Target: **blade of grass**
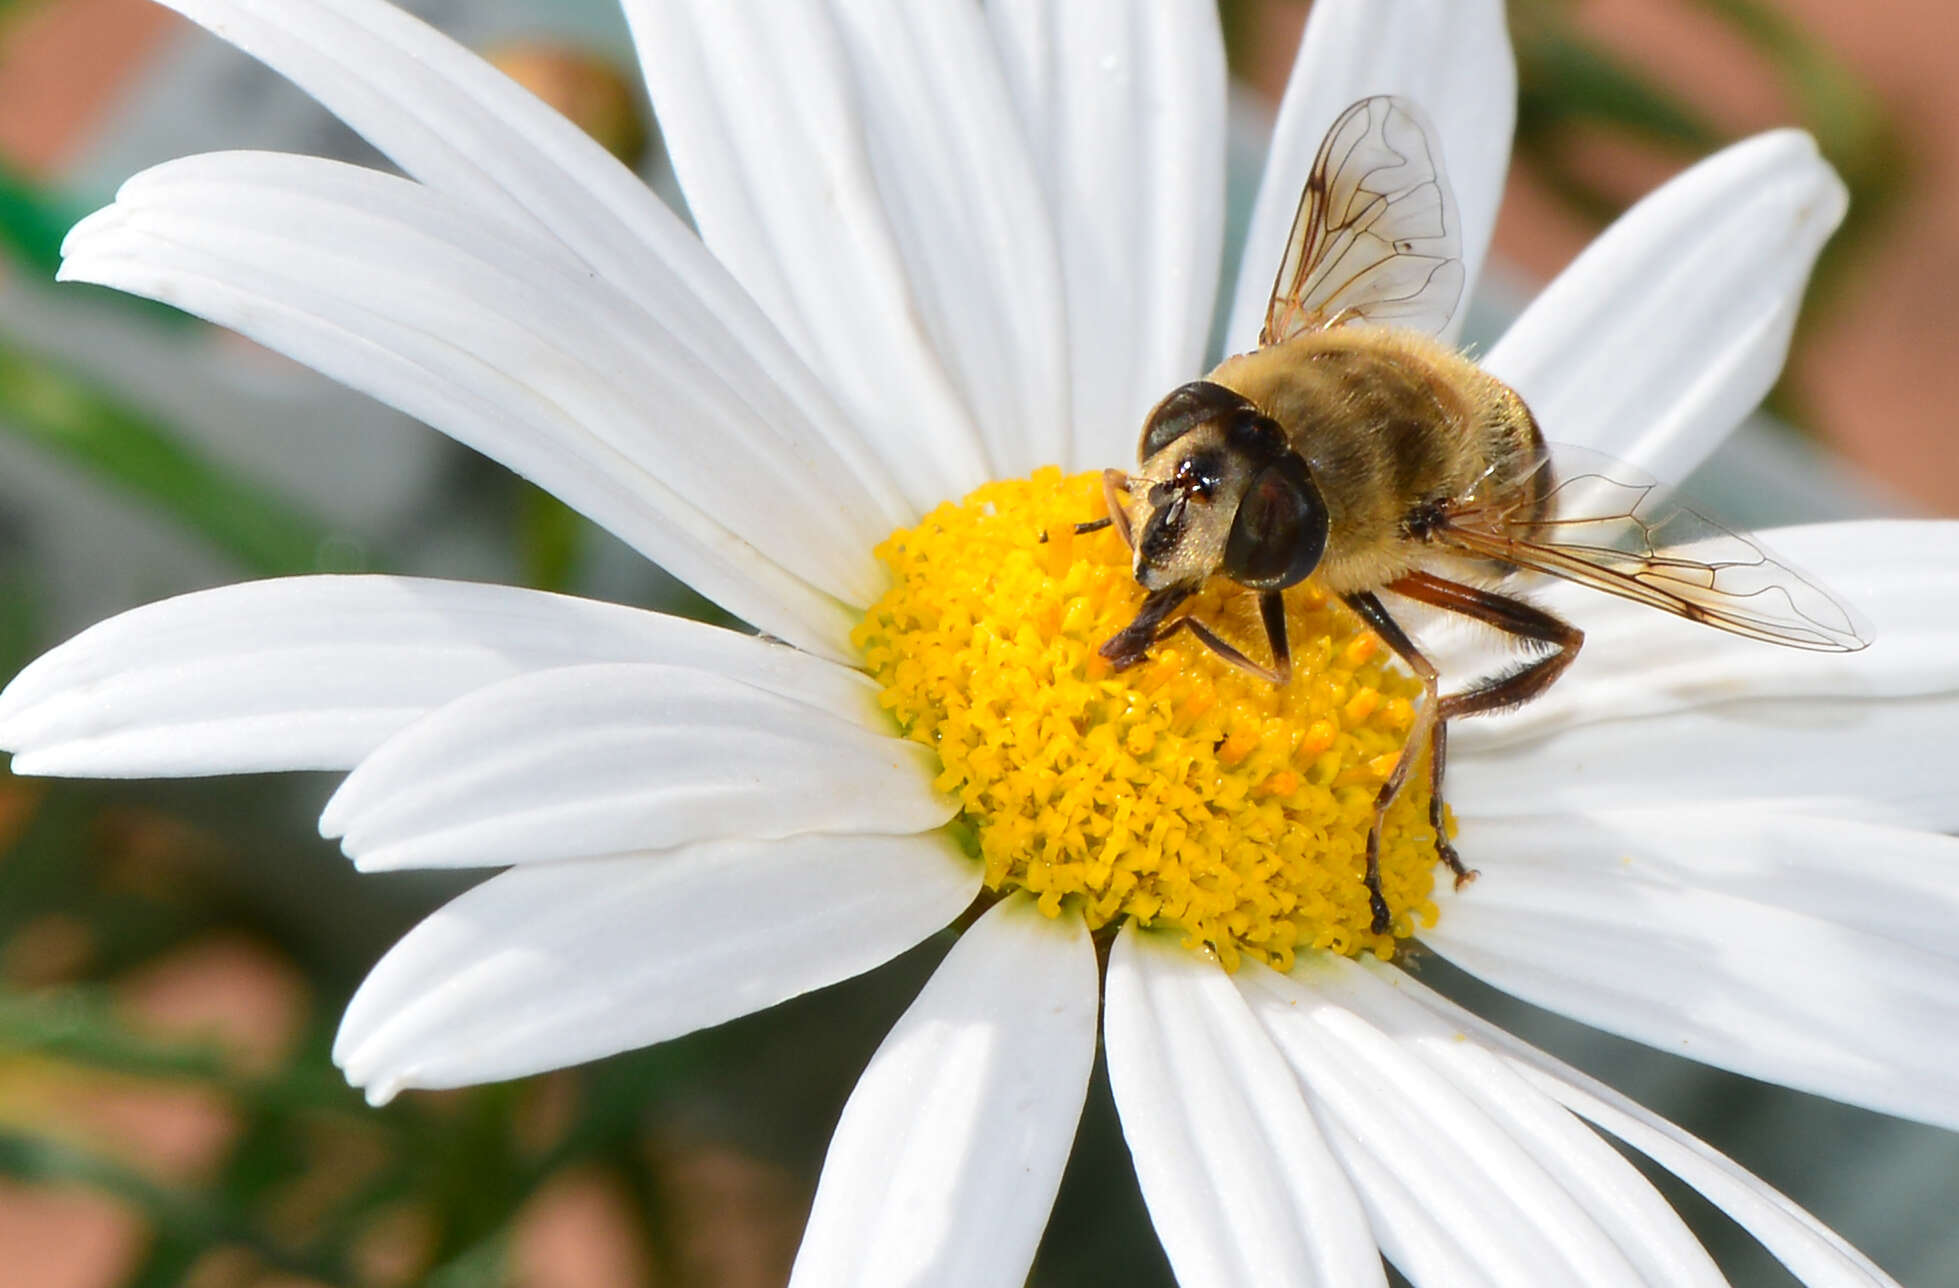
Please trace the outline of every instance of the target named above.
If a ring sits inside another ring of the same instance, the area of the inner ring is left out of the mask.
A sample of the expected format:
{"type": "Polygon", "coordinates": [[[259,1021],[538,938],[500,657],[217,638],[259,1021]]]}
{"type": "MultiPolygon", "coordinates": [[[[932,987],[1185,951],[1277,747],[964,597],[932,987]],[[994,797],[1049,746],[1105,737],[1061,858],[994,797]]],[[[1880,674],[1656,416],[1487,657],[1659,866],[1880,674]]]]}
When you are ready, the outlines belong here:
{"type": "Polygon", "coordinates": [[[1544,131],[1580,122],[1606,126],[1694,153],[1710,150],[1721,141],[1720,132],[1689,103],[1667,91],[1603,48],[1578,38],[1557,23],[1529,30],[1519,42],[1520,76],[1519,129],[1526,132],[1544,131]]]}
{"type": "Polygon", "coordinates": [[[250,1249],[254,1254],[280,1270],[337,1283],[345,1276],[341,1266],[296,1253],[268,1242],[245,1221],[202,1196],[167,1188],[115,1161],[46,1137],[0,1128],[0,1174],[25,1183],[48,1186],[79,1186],[120,1200],[143,1214],[168,1244],[188,1242],[197,1245],[234,1244],[250,1249]]]}
{"type": "Polygon", "coordinates": [[[84,379],[22,349],[0,342],[0,426],[143,502],[197,534],[253,573],[267,576],[313,571],[331,533],[326,525],[256,482],[237,475],[186,445],[167,428],[84,379]]]}
{"type": "Polygon", "coordinates": [[[553,495],[529,483],[520,481],[517,497],[516,529],[525,585],[557,593],[570,590],[585,549],[585,519],[553,495]]]}
{"type": "Polygon", "coordinates": [[[510,1281],[508,1275],[508,1235],[499,1231],[430,1271],[424,1282],[425,1288],[504,1288],[510,1281]]]}
{"type": "Polygon", "coordinates": [[[34,656],[39,634],[38,622],[41,599],[40,589],[20,552],[4,533],[0,533],[0,676],[12,676],[34,656]]]}
{"type": "Polygon", "coordinates": [[[372,1112],[330,1067],[302,1061],[270,1078],[239,1075],[216,1048],[203,1044],[157,1042],[134,1033],[118,1019],[107,1001],[78,988],[45,997],[0,994],[0,1051],[29,1052],[104,1071],[154,1079],[192,1081],[212,1085],[257,1111],[329,1111],[366,1116],[372,1112]]]}
{"type": "MultiPolygon", "coordinates": [[[[1846,280],[1848,268],[1908,190],[1917,170],[1908,148],[1876,89],[1801,23],[1760,0],[1699,0],[1700,7],[1725,23],[1757,51],[1781,79],[1798,108],[1803,123],[1817,138],[1820,150],[1842,176],[1852,196],[1844,225],[1825,249],[1811,284],[1810,306],[1826,305],[1837,297],[1846,280]]],[[[1812,309],[1805,309],[1804,326],[1813,325],[1812,309]]]]}
{"type": "Polygon", "coordinates": [[[60,248],[67,231],[87,211],[71,206],[52,196],[12,165],[0,159],[0,243],[27,274],[44,279],[52,279],[60,262],[60,248]]]}

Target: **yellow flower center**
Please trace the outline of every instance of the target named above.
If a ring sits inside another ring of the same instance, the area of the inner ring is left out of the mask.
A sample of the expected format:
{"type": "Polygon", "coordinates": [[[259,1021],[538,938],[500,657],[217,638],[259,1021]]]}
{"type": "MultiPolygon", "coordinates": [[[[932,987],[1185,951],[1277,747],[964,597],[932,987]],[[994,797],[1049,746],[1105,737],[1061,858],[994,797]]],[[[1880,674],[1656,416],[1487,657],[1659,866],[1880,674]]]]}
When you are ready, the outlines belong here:
{"type": "MultiPolygon", "coordinates": [[[[1132,619],[1142,598],[1124,545],[1111,528],[1077,537],[1072,525],[1104,513],[1099,476],[1046,469],[1029,478],[992,482],[892,536],[876,551],[895,581],[853,635],[902,732],[937,750],[944,768],[937,785],[960,799],[962,828],[984,864],[989,889],[1031,891],[1049,916],[1073,906],[1097,929],[1124,917],[1181,928],[1190,944],[1210,946],[1229,968],[1245,953],[1284,969],[1301,947],[1390,956],[1395,935],[1373,933],[1363,876],[1365,845],[1378,789],[1402,753],[1422,687],[1352,613],[1308,583],[1285,592],[1295,673],[1283,688],[1227,664],[1185,631],[1153,647],[1146,662],[1117,675],[1096,650],[1132,619]]],[[[1434,921],[1435,838],[1427,823],[1427,775],[1418,766],[1387,815],[1381,843],[1382,886],[1399,935],[1434,921]]],[[[1254,595],[1215,577],[1189,610],[1256,659],[1267,655],[1254,595]]]]}

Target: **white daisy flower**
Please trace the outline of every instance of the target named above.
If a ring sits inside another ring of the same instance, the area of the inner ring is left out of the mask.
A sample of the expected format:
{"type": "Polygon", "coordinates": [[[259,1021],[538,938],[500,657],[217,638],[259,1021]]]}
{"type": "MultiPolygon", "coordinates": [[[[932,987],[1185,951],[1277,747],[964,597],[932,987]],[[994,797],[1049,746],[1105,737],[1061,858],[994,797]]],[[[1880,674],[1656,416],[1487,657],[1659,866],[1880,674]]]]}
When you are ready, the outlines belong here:
{"type": "MultiPolygon", "coordinates": [[[[1140,416],[1162,392],[1202,372],[1223,224],[1224,57],[1210,0],[916,5],[626,0],[654,102],[700,237],[593,143],[457,46],[379,0],[168,0],[303,86],[399,164],[406,178],[303,157],[223,153],[155,167],[72,233],[64,276],[150,295],[225,324],[421,418],[532,478],[781,643],[627,608],[508,588],[389,577],[297,578],[196,593],[110,619],[33,664],[0,697],[0,739],[21,774],[118,775],[350,770],[322,819],[361,868],[506,866],[412,931],[375,969],[346,1014],[335,1058],[374,1097],[533,1073],[678,1036],[867,970],[984,905],[867,1069],[836,1131],[796,1270],[797,1284],[1021,1283],[1054,1199],[1102,1028],[1116,1102],[1155,1226],[1183,1284],[1382,1282],[1382,1253],[1417,1283],[1712,1283],[1721,1275],[1676,1214],[1594,1126],[1698,1188],[1808,1283],[1889,1282],[1831,1231],[1706,1145],[1441,998],[1383,958],[1355,872],[1381,764],[1407,732],[1416,687],[1348,617],[1298,591],[1294,682],[1279,691],[1179,645],[1118,680],[1087,661],[1138,593],[1113,535],[1070,536],[1096,497],[1092,469],[1128,461],[1140,416]]],[[[1546,597],[1589,633],[1581,660],[1543,701],[1456,730],[1449,788],[1476,884],[1438,890],[1418,799],[1389,827],[1387,888],[1399,931],[1505,991],[1722,1067],[1937,1124],[1959,1123],[1959,844],[1953,791],[1959,526],[1874,521],[1783,530],[1773,539],[1869,617],[1878,643],[1854,657],[1769,649],[1574,589],[1546,597]]],[[[1729,148],[1642,201],[1541,296],[1486,358],[1551,434],[1680,477],[1761,397],[1780,367],[1803,283],[1844,197],[1805,135],[1780,131],[1729,148]]],[[[1230,348],[1247,347],[1310,159],[1335,114],[1366,94],[1405,94],[1438,121],[1474,281],[1506,170],[1515,73],[1499,0],[1319,0],[1283,105],[1239,283],[1230,348]]]]}

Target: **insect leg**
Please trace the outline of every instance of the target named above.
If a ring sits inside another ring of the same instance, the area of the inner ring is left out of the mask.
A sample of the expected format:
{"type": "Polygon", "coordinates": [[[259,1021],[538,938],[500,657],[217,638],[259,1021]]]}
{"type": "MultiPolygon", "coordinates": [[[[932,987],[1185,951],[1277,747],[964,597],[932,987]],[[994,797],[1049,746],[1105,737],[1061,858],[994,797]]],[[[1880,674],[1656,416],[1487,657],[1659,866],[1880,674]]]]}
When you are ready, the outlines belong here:
{"type": "Polygon", "coordinates": [[[1134,551],[1135,541],[1127,510],[1120,504],[1120,495],[1127,490],[1128,476],[1118,469],[1109,468],[1104,470],[1102,478],[1104,498],[1109,522],[1113,524],[1126,547],[1134,551]]]}
{"type": "Polygon", "coordinates": [[[1260,593],[1260,611],[1273,659],[1274,685],[1283,686],[1290,680],[1292,667],[1282,590],[1267,590],[1260,593]]]}
{"type": "Polygon", "coordinates": [[[1291,676],[1291,659],[1281,590],[1260,592],[1260,609],[1273,657],[1273,665],[1269,668],[1258,663],[1193,617],[1181,618],[1164,627],[1156,637],[1157,643],[1167,639],[1180,630],[1188,630],[1203,644],[1227,663],[1280,687],[1288,683],[1291,676]]]}
{"type": "Polygon", "coordinates": [[[1483,622],[1517,638],[1553,650],[1510,671],[1472,684],[1469,688],[1441,698],[1441,719],[1500,711],[1527,703],[1550,687],[1577,656],[1584,639],[1583,631],[1551,614],[1519,600],[1417,571],[1387,585],[1390,591],[1483,622]]]}
{"type": "Polygon", "coordinates": [[[1447,720],[1445,712],[1439,710],[1431,732],[1430,797],[1429,811],[1431,824],[1435,834],[1438,853],[1452,873],[1457,890],[1477,878],[1478,872],[1465,866],[1447,834],[1442,788],[1447,755],[1447,720]]]}
{"type": "Polygon", "coordinates": [[[1458,886],[1473,878],[1474,873],[1465,868],[1446,835],[1440,787],[1446,744],[1446,723],[1439,692],[1439,672],[1371,592],[1356,592],[1342,598],[1423,681],[1426,696],[1412,732],[1392,772],[1376,794],[1374,817],[1367,837],[1365,878],[1375,933],[1387,933],[1392,922],[1380,884],[1379,847],[1386,811],[1397,797],[1425,742],[1432,744],[1430,820],[1435,833],[1437,853],[1454,874],[1458,886]]]}
{"type": "Polygon", "coordinates": [[[1165,617],[1194,593],[1194,586],[1173,586],[1152,591],[1146,596],[1135,617],[1128,625],[1100,646],[1099,653],[1112,664],[1113,670],[1120,671],[1140,663],[1147,655],[1149,647],[1161,637],[1159,630],[1165,617]]]}

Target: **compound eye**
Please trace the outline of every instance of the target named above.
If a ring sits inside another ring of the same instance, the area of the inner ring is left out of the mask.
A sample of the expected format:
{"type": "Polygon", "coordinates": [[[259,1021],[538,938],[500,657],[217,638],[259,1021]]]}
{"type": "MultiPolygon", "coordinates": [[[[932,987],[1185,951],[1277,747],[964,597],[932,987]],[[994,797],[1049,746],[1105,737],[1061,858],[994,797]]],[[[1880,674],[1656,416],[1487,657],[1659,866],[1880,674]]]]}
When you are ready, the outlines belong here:
{"type": "Polygon", "coordinates": [[[1290,586],[1310,575],[1320,562],[1328,539],[1329,517],[1312,475],[1299,455],[1287,452],[1254,476],[1241,501],[1228,536],[1220,569],[1229,578],[1253,590],[1275,590],[1290,586]]]}
{"type": "Polygon", "coordinates": [[[1139,461],[1146,461],[1194,429],[1223,417],[1250,408],[1249,401],[1235,391],[1213,382],[1200,380],[1187,383],[1167,394],[1146,417],[1139,445],[1139,461]]]}
{"type": "Polygon", "coordinates": [[[1226,443],[1251,461],[1269,462],[1291,450],[1284,434],[1277,422],[1248,406],[1233,417],[1226,431],[1226,443]]]}

